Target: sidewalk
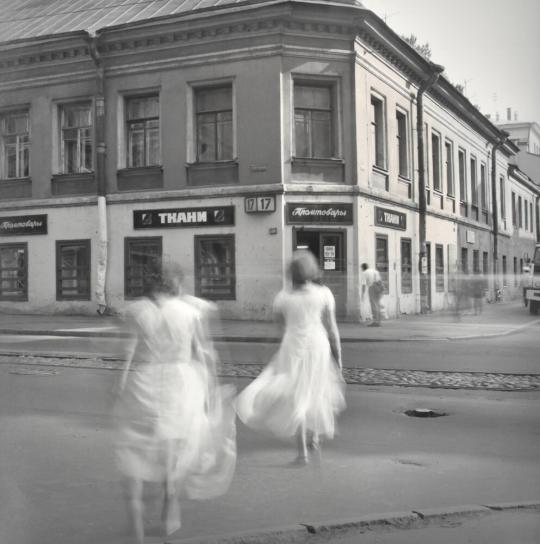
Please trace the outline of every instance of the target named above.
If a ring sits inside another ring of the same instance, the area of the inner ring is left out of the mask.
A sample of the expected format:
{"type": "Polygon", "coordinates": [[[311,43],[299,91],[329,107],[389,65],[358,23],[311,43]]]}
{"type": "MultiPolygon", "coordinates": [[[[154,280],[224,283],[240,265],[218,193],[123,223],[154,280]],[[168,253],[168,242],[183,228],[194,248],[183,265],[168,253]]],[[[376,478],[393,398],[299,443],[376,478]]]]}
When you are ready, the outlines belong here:
{"type": "MultiPolygon", "coordinates": [[[[450,312],[439,312],[411,315],[403,315],[398,318],[384,321],[380,328],[368,327],[366,323],[339,322],[339,326],[342,342],[421,341],[428,341],[490,337],[509,335],[539,323],[540,319],[531,316],[520,300],[501,303],[484,305],[483,314],[476,316],[467,312],[458,319],[450,312]]],[[[121,318],[106,316],[93,316],[6,314],[0,314],[0,334],[19,334],[88,337],[120,337],[128,335],[123,329],[121,318]]],[[[215,340],[243,342],[279,342],[279,329],[275,323],[269,322],[222,319],[212,327],[215,340]]]]}

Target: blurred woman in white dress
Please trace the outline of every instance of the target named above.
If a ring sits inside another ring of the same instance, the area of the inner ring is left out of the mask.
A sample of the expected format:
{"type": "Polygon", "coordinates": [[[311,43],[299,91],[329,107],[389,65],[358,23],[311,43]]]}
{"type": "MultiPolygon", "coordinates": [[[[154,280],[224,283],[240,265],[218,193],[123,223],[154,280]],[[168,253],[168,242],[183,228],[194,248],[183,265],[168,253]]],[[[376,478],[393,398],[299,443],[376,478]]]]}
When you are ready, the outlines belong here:
{"type": "Polygon", "coordinates": [[[241,392],[236,402],[238,416],[248,426],[254,429],[268,431],[281,438],[297,437],[298,455],[293,464],[306,465],[309,459],[308,449],[319,449],[319,437],[333,438],[336,430],[335,418],[345,408],[344,383],[341,374],[342,365],[339,333],[335,316],[335,302],[331,291],[325,286],[319,284],[320,270],[313,254],[305,250],[296,251],[288,269],[292,287],[281,291],[276,297],[274,303],[274,312],[283,318],[285,330],[279,350],[259,376],[241,392]]]}
{"type": "Polygon", "coordinates": [[[217,385],[212,347],[204,327],[205,317],[201,310],[206,304],[191,297],[184,299],[179,292],[181,280],[179,268],[171,265],[164,270],[163,279],[153,286],[152,295],[133,304],[128,311],[128,318],[135,333],[134,346],[122,376],[116,410],[119,425],[116,453],[118,466],[127,478],[130,516],[137,543],[144,543],[143,482],[162,482],[164,489],[162,519],[166,534],[171,534],[181,527],[179,498],[205,499],[219,495],[227,490],[234,472],[236,456],[235,415],[232,406],[233,388],[217,385]]]}

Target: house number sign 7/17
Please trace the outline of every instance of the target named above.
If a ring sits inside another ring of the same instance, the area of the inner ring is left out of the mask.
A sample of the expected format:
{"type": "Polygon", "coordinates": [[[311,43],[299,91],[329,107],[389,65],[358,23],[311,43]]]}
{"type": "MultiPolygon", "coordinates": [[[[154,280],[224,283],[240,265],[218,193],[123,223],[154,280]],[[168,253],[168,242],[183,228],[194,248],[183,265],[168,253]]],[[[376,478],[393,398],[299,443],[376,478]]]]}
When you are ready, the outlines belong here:
{"type": "Polygon", "coordinates": [[[270,196],[248,197],[245,198],[245,213],[266,213],[275,212],[276,206],[275,199],[275,195],[270,196]]]}

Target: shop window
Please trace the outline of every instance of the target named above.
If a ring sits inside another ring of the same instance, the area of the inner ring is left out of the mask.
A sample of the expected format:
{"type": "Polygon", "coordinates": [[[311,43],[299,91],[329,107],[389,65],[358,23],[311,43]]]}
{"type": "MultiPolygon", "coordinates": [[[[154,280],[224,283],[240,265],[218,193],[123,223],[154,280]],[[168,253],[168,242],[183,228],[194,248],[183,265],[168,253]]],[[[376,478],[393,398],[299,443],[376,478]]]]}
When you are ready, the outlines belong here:
{"type": "Polygon", "coordinates": [[[467,200],[468,202],[467,181],[466,158],[466,152],[462,149],[458,149],[458,171],[459,179],[460,201],[460,210],[462,216],[468,216],[468,207],[467,200]]]}
{"type": "Polygon", "coordinates": [[[372,165],[385,171],[387,167],[386,133],[385,106],[385,99],[371,94],[370,111],[371,135],[371,151],[372,165]]]}
{"type": "Polygon", "coordinates": [[[222,235],[210,236],[195,236],[195,270],[196,292],[197,296],[213,300],[220,300],[235,299],[236,293],[235,250],[235,244],[234,235],[222,235]]]}
{"type": "Polygon", "coordinates": [[[27,243],[20,244],[0,244],[0,300],[9,300],[22,301],[27,300],[28,294],[28,274],[27,243]]]}
{"type": "Polygon", "coordinates": [[[503,286],[507,286],[507,258],[504,254],[502,257],[502,266],[503,282],[503,286]]]}
{"type": "Polygon", "coordinates": [[[473,250],[473,273],[475,274],[479,274],[480,272],[480,254],[479,250],[473,250]]]}
{"type": "Polygon", "coordinates": [[[68,104],[60,106],[59,112],[60,118],[60,169],[63,174],[87,173],[93,171],[93,128],[91,103],[79,103],[77,104],[68,104]]]}
{"type": "Polygon", "coordinates": [[[376,235],[375,246],[375,264],[376,268],[379,272],[385,288],[385,293],[388,293],[389,289],[389,269],[388,246],[388,238],[383,235],[376,235]]]}
{"type": "Polygon", "coordinates": [[[410,178],[409,167],[409,139],[408,118],[407,113],[398,109],[396,111],[397,133],[397,143],[399,167],[399,176],[408,179],[410,178]]]}
{"type": "Polygon", "coordinates": [[[489,273],[489,261],[488,252],[483,252],[483,266],[482,270],[483,274],[487,276],[489,273]]]}
{"type": "Polygon", "coordinates": [[[465,275],[469,273],[468,256],[468,249],[466,248],[462,248],[461,251],[461,273],[465,275]]]}
{"type": "Polygon", "coordinates": [[[445,284],[444,277],[444,249],[443,245],[437,244],[435,248],[435,275],[436,291],[440,292],[444,291],[445,284]]]}
{"type": "Polygon", "coordinates": [[[0,116],[1,134],[1,173],[2,179],[11,179],[24,178],[29,176],[29,157],[30,147],[29,124],[29,115],[27,111],[19,111],[15,112],[6,112],[0,116]]]}
{"type": "Polygon", "coordinates": [[[206,162],[229,161],[233,159],[233,109],[232,84],[228,85],[202,88],[198,88],[194,90],[196,127],[196,162],[206,162]]]}
{"type": "Polygon", "coordinates": [[[442,192],[441,175],[441,139],[439,134],[433,131],[432,130],[431,137],[431,155],[432,161],[433,183],[433,189],[438,192],[442,192]]]}
{"type": "Polygon", "coordinates": [[[453,143],[449,140],[445,140],[445,169],[446,181],[447,195],[452,197],[455,195],[454,178],[453,148],[453,143]]]}
{"type": "Polygon", "coordinates": [[[161,164],[160,145],[159,95],[151,95],[149,96],[136,96],[126,98],[127,168],[137,168],[153,166],[161,164]]]}
{"type": "Polygon", "coordinates": [[[302,82],[294,82],[295,150],[294,154],[296,158],[331,158],[335,156],[334,101],[334,90],[332,85],[326,85],[302,82]]]}
{"type": "Polygon", "coordinates": [[[478,220],[479,218],[479,196],[478,191],[477,168],[477,161],[475,157],[470,157],[470,172],[471,194],[471,215],[473,219],[478,220]]]}
{"type": "Polygon", "coordinates": [[[149,296],[151,287],[159,280],[161,273],[162,251],[162,237],[145,237],[143,238],[125,238],[125,298],[132,298],[144,296],[149,296]]]}
{"type": "Polygon", "coordinates": [[[514,286],[518,286],[519,282],[518,273],[518,266],[517,257],[513,257],[513,266],[514,282],[514,286]]]}
{"type": "Polygon", "coordinates": [[[73,241],[56,241],[56,296],[57,300],[90,300],[90,240],[79,240],[73,241]]]}
{"type": "Polygon", "coordinates": [[[401,292],[404,294],[409,294],[413,292],[412,269],[412,243],[410,239],[402,238],[401,241],[401,292]]]}

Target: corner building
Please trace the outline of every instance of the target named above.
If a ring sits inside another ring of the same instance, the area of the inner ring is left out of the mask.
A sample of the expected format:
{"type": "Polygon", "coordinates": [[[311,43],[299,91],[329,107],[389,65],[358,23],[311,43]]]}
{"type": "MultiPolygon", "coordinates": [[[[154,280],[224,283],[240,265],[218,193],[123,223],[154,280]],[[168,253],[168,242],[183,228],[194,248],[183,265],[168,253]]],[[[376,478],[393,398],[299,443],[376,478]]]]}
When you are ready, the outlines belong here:
{"type": "Polygon", "coordinates": [[[188,291],[217,302],[224,317],[269,319],[273,296],[283,285],[286,264],[295,248],[306,247],[313,251],[336,298],[338,315],[345,320],[366,316],[360,305],[360,264],[366,261],[381,270],[387,289],[386,306],[390,316],[446,307],[453,301],[452,281],[462,268],[461,246],[473,240],[486,259],[493,287],[501,275],[493,251],[493,214],[501,185],[492,188],[492,180],[507,174],[509,158],[518,150],[443,77],[433,78],[436,66],[422,58],[371,12],[355,1],[176,1],[114,6],[112,0],[76,10],[65,0],[49,12],[31,3],[9,9],[0,25],[0,110],[2,133],[0,197],[0,307],[1,311],[84,313],[108,308],[116,311],[143,293],[143,276],[155,273],[161,261],[177,261],[185,268],[188,291]],[[424,153],[418,153],[420,109],[424,153]]]}

